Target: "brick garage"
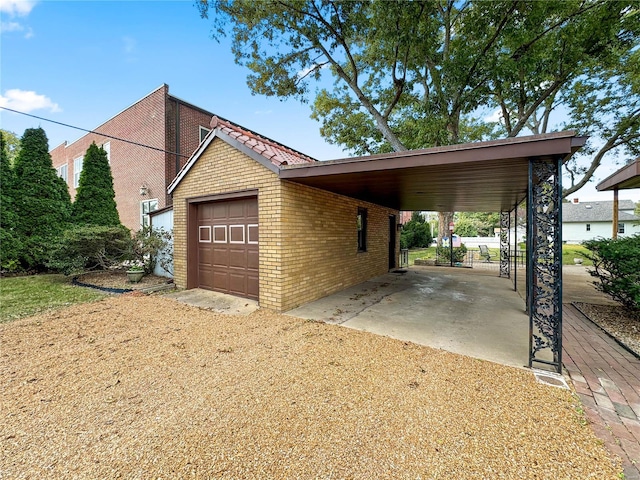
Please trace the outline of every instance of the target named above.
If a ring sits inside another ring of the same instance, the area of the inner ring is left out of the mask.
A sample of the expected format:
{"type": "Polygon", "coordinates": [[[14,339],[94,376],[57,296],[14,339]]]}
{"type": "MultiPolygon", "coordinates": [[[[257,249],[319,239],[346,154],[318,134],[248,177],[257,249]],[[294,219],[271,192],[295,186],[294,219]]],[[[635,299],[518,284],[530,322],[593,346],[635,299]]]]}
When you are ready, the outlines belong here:
{"type": "MultiPolygon", "coordinates": [[[[258,249],[258,298],[261,306],[278,311],[285,311],[387,272],[397,257],[398,237],[394,232],[398,210],[280,179],[279,172],[285,165],[315,163],[313,159],[231,123],[213,118],[212,126],[215,130],[199,148],[169,187],[174,207],[174,278],[178,287],[189,288],[201,287],[210,288],[209,280],[198,277],[207,275],[207,265],[203,266],[202,258],[213,244],[215,228],[209,231],[199,219],[199,212],[210,205],[253,198],[257,200],[259,238],[258,249]],[[366,209],[366,249],[359,248],[358,214],[363,215],[366,209]]],[[[222,237],[222,224],[228,225],[221,218],[218,229],[220,246],[230,239],[222,237]]],[[[247,232],[244,240],[250,241],[247,232]]],[[[229,291],[222,287],[215,290],[229,291]]]]}

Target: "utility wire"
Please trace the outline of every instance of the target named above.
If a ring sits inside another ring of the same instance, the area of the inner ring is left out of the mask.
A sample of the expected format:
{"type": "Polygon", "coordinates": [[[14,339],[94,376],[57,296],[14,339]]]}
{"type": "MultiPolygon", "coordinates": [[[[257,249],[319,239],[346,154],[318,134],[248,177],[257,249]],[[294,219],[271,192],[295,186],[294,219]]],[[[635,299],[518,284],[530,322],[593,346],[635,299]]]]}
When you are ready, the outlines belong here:
{"type": "Polygon", "coordinates": [[[4,106],[0,106],[1,109],[26,116],[74,129],[89,133],[91,133],[116,140],[142,147],[186,158],[191,156],[169,151],[159,148],[133,141],[107,134],[67,124],[57,121],[34,115],[12,109],[4,106]]]}

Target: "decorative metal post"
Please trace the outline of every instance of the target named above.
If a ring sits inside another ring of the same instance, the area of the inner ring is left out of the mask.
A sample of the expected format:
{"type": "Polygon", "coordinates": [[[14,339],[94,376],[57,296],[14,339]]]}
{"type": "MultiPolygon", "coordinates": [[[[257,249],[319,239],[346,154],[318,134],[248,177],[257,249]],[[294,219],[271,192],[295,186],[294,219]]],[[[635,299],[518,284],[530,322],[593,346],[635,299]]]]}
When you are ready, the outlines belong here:
{"type": "Polygon", "coordinates": [[[514,260],[513,269],[514,291],[518,292],[517,291],[517,274],[518,252],[518,229],[517,231],[518,225],[517,219],[518,211],[518,206],[516,203],[514,210],[514,223],[513,221],[514,229],[514,260]]]}
{"type": "Polygon", "coordinates": [[[500,216],[500,277],[510,278],[510,266],[509,262],[510,252],[510,234],[509,230],[510,226],[510,212],[501,211],[500,216]]]}
{"type": "Polygon", "coordinates": [[[527,210],[528,217],[527,302],[530,324],[530,344],[529,367],[536,363],[553,366],[559,374],[562,370],[562,257],[561,218],[562,195],[561,182],[561,160],[545,160],[529,159],[529,180],[527,210]]]}

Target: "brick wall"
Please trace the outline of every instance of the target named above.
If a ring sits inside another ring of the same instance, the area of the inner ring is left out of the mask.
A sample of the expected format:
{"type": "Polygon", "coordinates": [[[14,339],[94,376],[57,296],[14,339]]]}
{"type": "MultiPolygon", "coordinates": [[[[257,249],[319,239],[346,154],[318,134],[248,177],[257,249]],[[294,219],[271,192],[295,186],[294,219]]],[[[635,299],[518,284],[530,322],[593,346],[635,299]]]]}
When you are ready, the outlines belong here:
{"type": "Polygon", "coordinates": [[[219,139],[214,139],[174,192],[174,276],[177,286],[183,288],[187,286],[187,198],[253,189],[259,189],[258,197],[260,232],[260,306],[278,311],[285,311],[299,305],[322,297],[388,271],[389,215],[399,215],[396,211],[310,187],[279,180],[275,174],[219,139]],[[356,214],[359,206],[368,208],[367,252],[358,252],[357,241],[356,214]]]}
{"type": "Polygon", "coordinates": [[[171,197],[167,195],[166,188],[176,175],[176,155],[166,154],[162,151],[176,152],[176,136],[179,131],[179,152],[184,156],[178,157],[180,169],[199,144],[199,126],[209,126],[212,114],[169,95],[169,86],[163,85],[142,99],[113,117],[94,130],[98,132],[129,140],[160,149],[159,151],[108,138],[98,133],[87,134],[71,144],[64,143],[51,150],[54,168],[67,163],[69,188],[72,200],[75,196],[74,179],[74,158],[83,157],[91,142],[101,145],[109,141],[112,174],[114,181],[115,198],[121,222],[130,229],[137,231],[140,227],[140,201],[158,199],[158,209],[171,204],[171,197]],[[148,194],[144,196],[140,195],[140,188],[143,184],[148,187],[148,194]],[[176,106],[179,102],[179,129],[176,129],[176,106]]]}
{"type": "MultiPolygon", "coordinates": [[[[398,218],[398,211],[292,182],[283,181],[282,216],[283,221],[282,252],[283,295],[282,308],[285,311],[388,272],[389,262],[389,216],[394,214],[398,218]],[[357,226],[356,221],[359,206],[367,209],[367,252],[358,252],[357,226]]],[[[396,237],[395,255],[397,259],[399,239],[399,233],[396,237]]]]}

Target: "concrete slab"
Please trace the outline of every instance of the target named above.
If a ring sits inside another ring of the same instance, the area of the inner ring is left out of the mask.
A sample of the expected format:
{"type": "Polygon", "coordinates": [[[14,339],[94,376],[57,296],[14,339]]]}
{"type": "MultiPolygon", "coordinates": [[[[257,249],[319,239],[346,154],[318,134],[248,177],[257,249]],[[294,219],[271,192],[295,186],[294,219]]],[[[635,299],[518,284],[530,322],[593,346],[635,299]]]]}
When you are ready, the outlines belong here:
{"type": "Polygon", "coordinates": [[[497,277],[494,272],[459,268],[437,267],[412,267],[404,274],[390,273],[287,312],[289,315],[333,323],[482,359],[523,368],[528,362],[528,350],[529,334],[528,317],[524,311],[524,302],[514,290],[510,280],[497,277]]]}
{"type": "Polygon", "coordinates": [[[176,300],[190,305],[220,313],[239,315],[248,315],[259,308],[257,301],[202,289],[190,289],[168,294],[164,297],[176,299],[176,300]]]}

